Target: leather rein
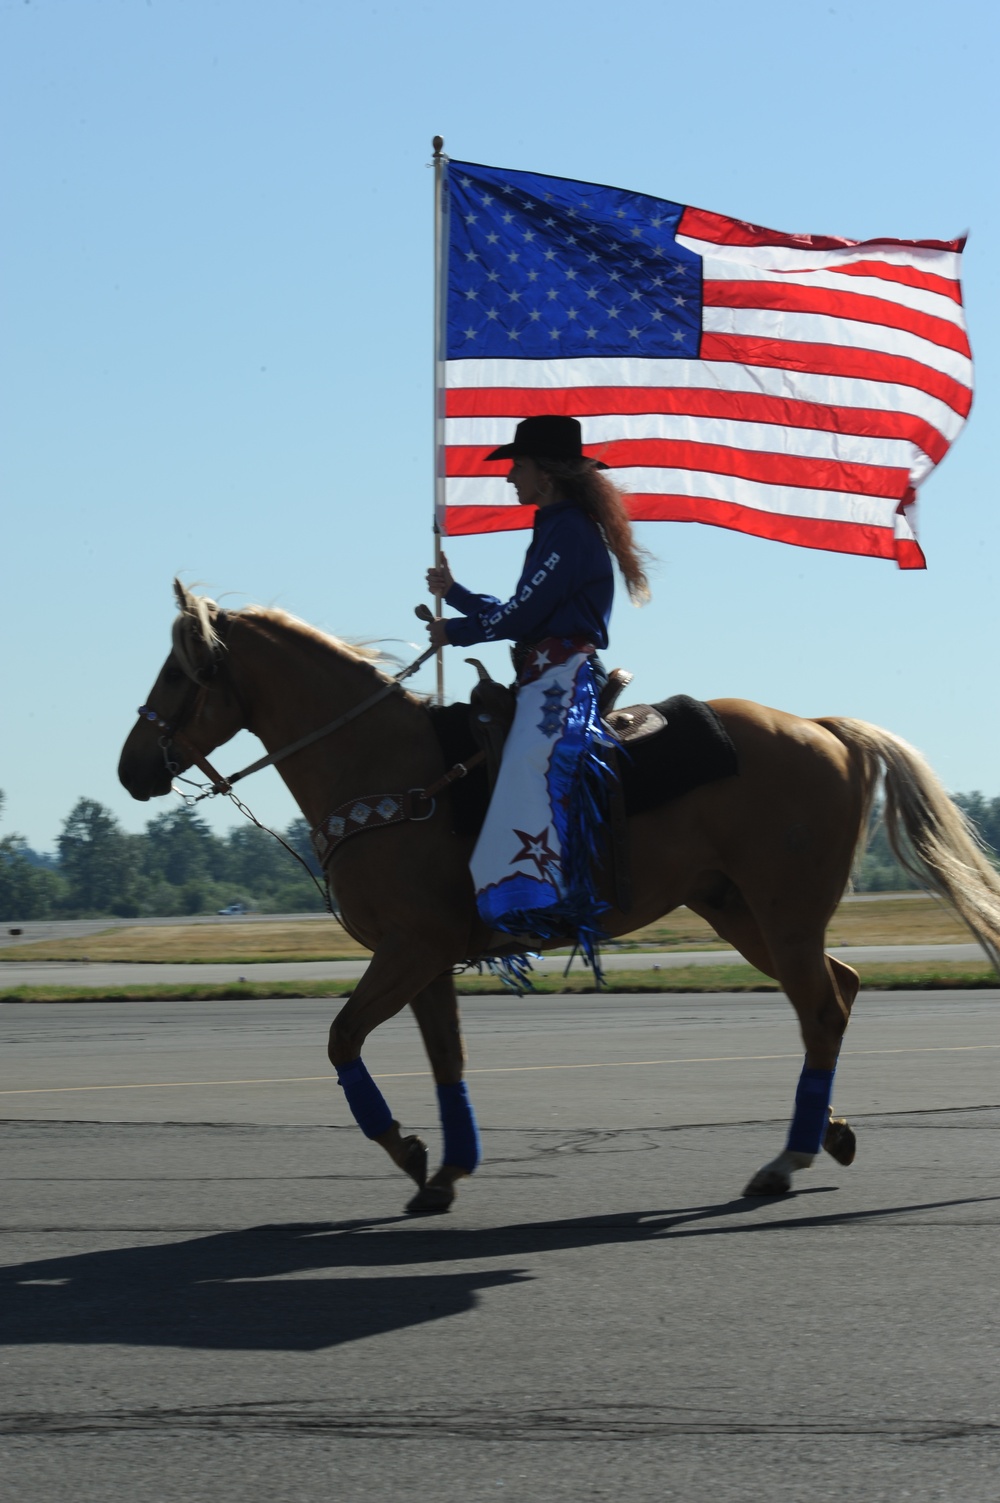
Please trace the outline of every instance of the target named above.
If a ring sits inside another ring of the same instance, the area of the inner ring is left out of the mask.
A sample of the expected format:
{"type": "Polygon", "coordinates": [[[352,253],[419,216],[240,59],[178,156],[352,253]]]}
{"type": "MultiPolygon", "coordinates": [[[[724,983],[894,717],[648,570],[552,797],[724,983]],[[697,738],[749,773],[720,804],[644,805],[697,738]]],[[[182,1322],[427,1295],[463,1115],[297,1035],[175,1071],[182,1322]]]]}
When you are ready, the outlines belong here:
{"type": "MultiPolygon", "coordinates": [[[[484,759],[482,751],[456,765],[425,789],[413,789],[397,797],[375,794],[374,809],[362,800],[352,800],[313,831],[311,840],[328,882],[322,887],[298,851],[278,832],[263,825],[234,792],[234,785],[252,774],[274,764],[336,732],[394,692],[438,650],[432,646],[370,696],[329,723],[260,758],[230,776],[224,778],[180,729],[220,668],[220,648],[226,645],[222,637],[212,648],[212,661],[205,675],[186,672],[193,694],[186,695],[172,725],[149,703],[139,707],[137,714],[160,729],[159,743],[171,781],[186,782],[171,754],[175,743],[209,780],[211,787],[192,795],[175,788],[188,806],[218,795],[227,795],[241,813],[260,829],[273,836],[302,866],[313,881],[328,911],[344,926],[344,921],[334,905],[329,883],[329,863],[343,838],[362,829],[371,815],[377,816],[370,828],[400,820],[426,820],[435,812],[436,795],[484,759]],[[332,834],[339,818],[341,832],[332,834]]],[[[215,629],[228,627],[226,612],[218,612],[215,629]]],[[[250,718],[233,684],[248,729],[250,718]]]]}
{"type": "MultiPolygon", "coordinates": [[[[189,716],[197,699],[197,693],[188,705],[186,698],[172,725],[150,704],[141,705],[137,712],[140,718],[154,724],[162,733],[159,740],[167,770],[173,779],[180,776],[178,765],[170,756],[171,748],[176,744],[189,759],[209,780],[211,787],[197,795],[182,795],[190,804],[219,795],[231,795],[233,787],[248,776],[276,763],[326,737],[357,718],[394,691],[436,652],[431,646],[413,662],[380,687],[375,693],[334,720],[272,753],[266,755],[227,777],[222,776],[184,734],[180,727],[189,716]]],[[[206,677],[187,675],[196,690],[207,690],[209,681],[219,670],[219,648],[213,647],[211,667],[206,677]]],[[[226,625],[226,614],[220,611],[216,625],[226,625]]]]}

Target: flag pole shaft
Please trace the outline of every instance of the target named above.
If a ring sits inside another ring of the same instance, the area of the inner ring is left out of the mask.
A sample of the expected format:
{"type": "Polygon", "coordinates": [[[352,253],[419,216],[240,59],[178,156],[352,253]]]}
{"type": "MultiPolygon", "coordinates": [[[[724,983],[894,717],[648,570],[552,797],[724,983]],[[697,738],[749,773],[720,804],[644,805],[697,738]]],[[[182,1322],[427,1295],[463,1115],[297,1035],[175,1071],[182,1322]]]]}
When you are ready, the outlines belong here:
{"type": "MultiPolygon", "coordinates": [[[[433,371],[434,431],[434,566],[440,568],[442,561],[441,524],[444,514],[444,415],[443,362],[444,354],[442,330],[444,311],[444,294],[443,173],[444,167],[443,138],[436,135],[433,139],[434,190],[434,367],[433,371]]],[[[444,649],[439,647],[436,656],[436,700],[439,705],[444,705],[444,649]]],[[[435,617],[441,617],[443,606],[443,596],[435,592],[435,617]]]]}

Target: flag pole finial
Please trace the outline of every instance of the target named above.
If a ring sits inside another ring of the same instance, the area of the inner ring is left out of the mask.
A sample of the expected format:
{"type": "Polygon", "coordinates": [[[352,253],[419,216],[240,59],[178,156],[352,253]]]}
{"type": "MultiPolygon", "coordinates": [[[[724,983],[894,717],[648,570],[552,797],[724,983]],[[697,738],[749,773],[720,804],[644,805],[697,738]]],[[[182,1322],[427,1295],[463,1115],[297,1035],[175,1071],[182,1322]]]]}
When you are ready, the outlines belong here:
{"type": "Polygon", "coordinates": [[[435,159],[439,158],[442,152],[444,142],[444,138],[438,134],[433,137],[432,143],[435,159]]]}

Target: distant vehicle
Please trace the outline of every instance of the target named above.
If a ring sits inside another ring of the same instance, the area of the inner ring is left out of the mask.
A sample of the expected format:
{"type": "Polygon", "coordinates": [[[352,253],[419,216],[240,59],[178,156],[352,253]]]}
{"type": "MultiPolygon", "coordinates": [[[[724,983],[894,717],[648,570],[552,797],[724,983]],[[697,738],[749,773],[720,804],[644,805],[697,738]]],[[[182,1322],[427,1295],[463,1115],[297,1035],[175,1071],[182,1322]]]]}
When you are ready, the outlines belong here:
{"type": "Polygon", "coordinates": [[[220,916],[239,915],[247,913],[248,911],[247,905],[241,902],[235,902],[217,911],[220,916]]]}

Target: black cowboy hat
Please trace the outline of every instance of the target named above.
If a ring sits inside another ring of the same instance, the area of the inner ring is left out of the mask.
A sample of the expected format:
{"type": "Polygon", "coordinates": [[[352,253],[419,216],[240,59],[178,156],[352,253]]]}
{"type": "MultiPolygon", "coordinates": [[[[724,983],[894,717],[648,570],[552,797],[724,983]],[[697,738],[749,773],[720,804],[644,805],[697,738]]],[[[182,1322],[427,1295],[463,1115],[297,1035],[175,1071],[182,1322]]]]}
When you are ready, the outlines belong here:
{"type": "MultiPolygon", "coordinates": [[[[561,462],[570,462],[583,460],[581,425],[577,419],[565,416],[545,415],[526,418],[517,424],[513,442],[499,447],[485,457],[488,461],[499,460],[521,456],[539,460],[551,460],[561,462]]],[[[592,464],[601,469],[608,468],[600,460],[590,460],[592,464]]]]}

